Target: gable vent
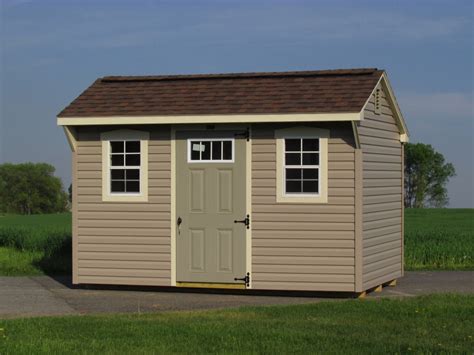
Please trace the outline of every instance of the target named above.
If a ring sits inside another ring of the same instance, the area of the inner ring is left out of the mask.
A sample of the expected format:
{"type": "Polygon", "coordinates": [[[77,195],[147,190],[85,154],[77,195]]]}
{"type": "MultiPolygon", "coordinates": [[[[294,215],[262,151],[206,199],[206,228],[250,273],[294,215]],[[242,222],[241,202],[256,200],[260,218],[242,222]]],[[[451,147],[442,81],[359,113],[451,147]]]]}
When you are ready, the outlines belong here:
{"type": "Polygon", "coordinates": [[[380,89],[377,88],[374,95],[375,95],[375,110],[374,110],[376,114],[380,114],[381,112],[381,104],[380,93],[380,89]]]}

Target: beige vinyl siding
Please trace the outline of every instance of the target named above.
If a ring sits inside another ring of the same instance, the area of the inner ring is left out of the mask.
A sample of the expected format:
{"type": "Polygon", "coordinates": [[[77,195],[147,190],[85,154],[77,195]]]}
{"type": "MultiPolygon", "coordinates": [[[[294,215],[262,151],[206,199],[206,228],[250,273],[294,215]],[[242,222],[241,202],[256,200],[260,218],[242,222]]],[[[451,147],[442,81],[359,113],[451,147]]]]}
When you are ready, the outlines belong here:
{"type": "Polygon", "coordinates": [[[382,89],[381,93],[381,114],[377,115],[374,111],[374,96],[371,97],[364,112],[364,119],[358,125],[359,136],[363,157],[363,289],[367,289],[392,280],[402,276],[403,271],[402,208],[402,179],[403,175],[402,156],[402,145],[400,141],[400,131],[397,125],[392,110],[382,89]]]}
{"type": "Polygon", "coordinates": [[[102,202],[102,165],[100,133],[115,129],[110,127],[82,127],[78,129],[78,136],[75,171],[76,191],[74,222],[76,227],[75,246],[75,255],[77,255],[77,265],[75,269],[76,283],[84,283],[163,286],[171,286],[170,216],[171,193],[170,131],[168,126],[129,127],[150,132],[148,164],[149,170],[149,195],[148,202],[102,202]]]}
{"type": "Polygon", "coordinates": [[[328,142],[328,163],[329,171],[328,180],[329,198],[327,204],[276,203],[276,143],[273,130],[288,127],[288,125],[254,125],[252,129],[252,256],[252,284],[254,289],[330,291],[354,291],[355,263],[354,246],[354,193],[354,141],[350,123],[329,123],[316,126],[330,130],[330,138],[328,142]]]}

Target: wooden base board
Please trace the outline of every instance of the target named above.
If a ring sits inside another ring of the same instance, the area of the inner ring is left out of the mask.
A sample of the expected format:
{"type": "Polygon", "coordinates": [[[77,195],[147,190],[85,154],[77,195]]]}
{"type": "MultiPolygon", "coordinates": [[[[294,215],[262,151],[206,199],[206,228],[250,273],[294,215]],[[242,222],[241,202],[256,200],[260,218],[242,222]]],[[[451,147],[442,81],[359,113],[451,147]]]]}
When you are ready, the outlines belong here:
{"type": "Polygon", "coordinates": [[[374,292],[382,292],[383,287],[384,286],[380,285],[374,288],[374,292]]]}
{"type": "Polygon", "coordinates": [[[220,289],[246,289],[246,288],[245,284],[238,284],[216,283],[208,283],[188,282],[176,282],[176,286],[178,287],[195,288],[199,288],[220,289]]]}
{"type": "Polygon", "coordinates": [[[361,299],[365,298],[367,294],[365,290],[364,292],[359,293],[357,297],[357,298],[361,299]]]}

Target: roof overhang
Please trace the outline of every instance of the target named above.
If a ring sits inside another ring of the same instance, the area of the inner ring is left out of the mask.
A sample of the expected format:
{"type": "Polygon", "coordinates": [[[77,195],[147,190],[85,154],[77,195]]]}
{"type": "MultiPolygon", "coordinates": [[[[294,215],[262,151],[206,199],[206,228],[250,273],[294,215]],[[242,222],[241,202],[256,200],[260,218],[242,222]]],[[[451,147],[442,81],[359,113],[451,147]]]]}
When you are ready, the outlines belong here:
{"type": "Polygon", "coordinates": [[[361,112],[336,113],[286,114],[271,114],[221,115],[191,115],[169,116],[117,116],[95,117],[58,117],[57,122],[59,126],[77,126],[100,125],[129,125],[152,124],[206,124],[229,123],[259,123],[282,122],[321,122],[344,121],[360,121],[362,118],[361,112]]]}

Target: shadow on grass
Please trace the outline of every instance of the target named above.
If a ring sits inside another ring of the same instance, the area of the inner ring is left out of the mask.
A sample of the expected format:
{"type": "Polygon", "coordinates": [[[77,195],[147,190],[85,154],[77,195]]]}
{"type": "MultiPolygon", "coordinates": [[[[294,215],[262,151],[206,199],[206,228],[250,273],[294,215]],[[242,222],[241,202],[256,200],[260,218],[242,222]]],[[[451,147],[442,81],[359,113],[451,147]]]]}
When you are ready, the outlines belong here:
{"type": "Polygon", "coordinates": [[[33,262],[34,267],[38,268],[44,274],[52,277],[59,276],[70,276],[72,272],[72,247],[70,239],[63,239],[61,244],[56,244],[54,248],[46,248],[42,257],[42,258],[33,262]]]}
{"type": "Polygon", "coordinates": [[[46,227],[42,228],[23,226],[0,226],[0,246],[14,250],[19,254],[17,258],[18,263],[10,262],[10,265],[6,265],[7,269],[10,266],[16,268],[17,274],[22,274],[21,269],[27,267],[34,269],[40,274],[45,274],[49,276],[62,275],[71,275],[72,266],[71,263],[72,257],[71,253],[72,247],[71,232],[66,228],[58,228],[46,227]],[[33,255],[27,258],[28,254],[33,255]],[[20,262],[21,258],[23,265],[20,262]]]}

